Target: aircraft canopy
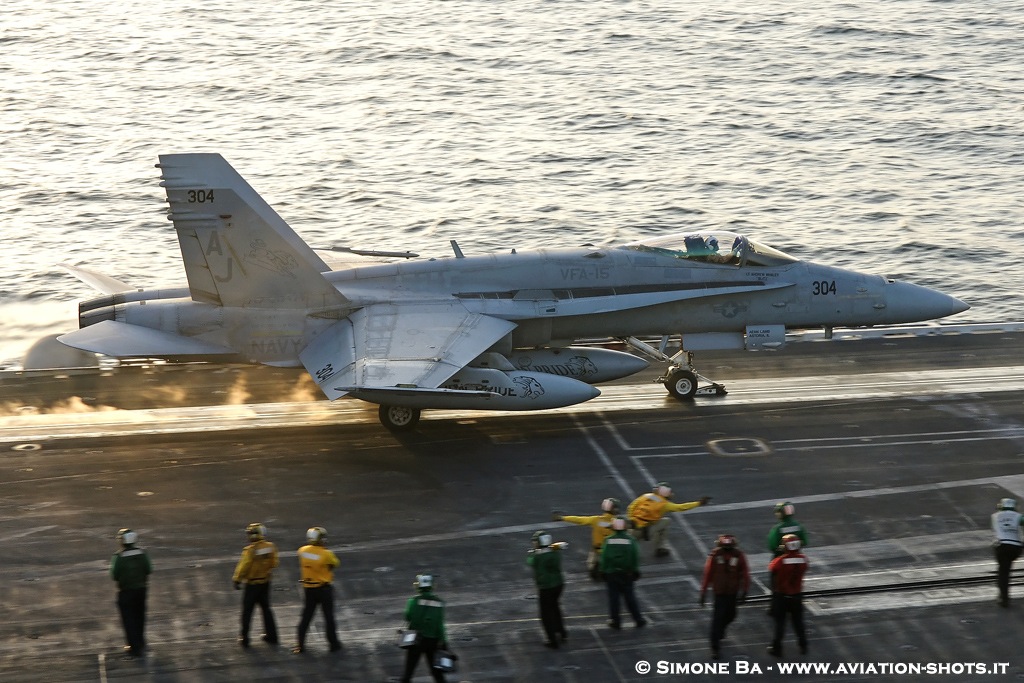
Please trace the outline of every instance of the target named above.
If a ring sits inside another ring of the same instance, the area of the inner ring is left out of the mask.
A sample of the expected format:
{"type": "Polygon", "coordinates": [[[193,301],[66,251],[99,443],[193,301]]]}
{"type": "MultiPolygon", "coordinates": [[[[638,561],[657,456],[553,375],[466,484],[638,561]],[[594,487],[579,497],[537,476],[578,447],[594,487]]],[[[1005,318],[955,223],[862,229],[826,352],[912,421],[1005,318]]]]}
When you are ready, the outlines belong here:
{"type": "Polygon", "coordinates": [[[637,251],[654,253],[694,261],[742,266],[781,266],[796,262],[798,259],[773,248],[741,235],[726,231],[675,234],[651,238],[627,244],[621,248],[637,251]]]}

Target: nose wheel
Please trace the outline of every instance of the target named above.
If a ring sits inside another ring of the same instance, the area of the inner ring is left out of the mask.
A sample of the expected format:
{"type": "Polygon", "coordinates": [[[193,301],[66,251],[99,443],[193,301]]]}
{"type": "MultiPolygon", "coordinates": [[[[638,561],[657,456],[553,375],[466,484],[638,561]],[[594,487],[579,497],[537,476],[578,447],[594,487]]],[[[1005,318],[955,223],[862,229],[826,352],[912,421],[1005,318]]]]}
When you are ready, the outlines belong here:
{"type": "Polygon", "coordinates": [[[663,338],[661,350],[634,338],[630,337],[622,341],[632,347],[656,360],[670,364],[665,374],[656,380],[664,384],[669,394],[678,400],[687,400],[699,396],[723,396],[727,394],[726,388],[721,384],[713,381],[697,373],[692,364],[693,353],[682,349],[673,356],[668,356],[664,351],[668,338],[663,338]],[[708,384],[700,387],[701,379],[708,384]]]}

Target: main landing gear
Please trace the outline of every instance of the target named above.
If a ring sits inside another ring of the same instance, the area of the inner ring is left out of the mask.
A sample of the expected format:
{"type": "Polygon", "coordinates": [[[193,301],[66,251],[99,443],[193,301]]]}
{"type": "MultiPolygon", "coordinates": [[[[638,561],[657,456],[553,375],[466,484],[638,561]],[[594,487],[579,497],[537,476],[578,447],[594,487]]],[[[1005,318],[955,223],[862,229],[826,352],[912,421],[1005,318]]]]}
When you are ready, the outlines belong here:
{"type": "Polygon", "coordinates": [[[666,373],[655,380],[664,384],[669,394],[678,399],[691,399],[696,396],[723,396],[727,394],[725,387],[697,373],[692,363],[693,353],[681,348],[674,356],[668,356],[664,351],[668,341],[668,336],[664,336],[659,349],[632,337],[622,339],[626,344],[658,361],[669,363],[666,373]],[[708,386],[699,386],[700,381],[706,382],[708,386]]]}
{"type": "Polygon", "coordinates": [[[383,426],[394,432],[405,432],[413,430],[419,422],[421,411],[419,408],[380,404],[378,413],[379,419],[383,426]]]}

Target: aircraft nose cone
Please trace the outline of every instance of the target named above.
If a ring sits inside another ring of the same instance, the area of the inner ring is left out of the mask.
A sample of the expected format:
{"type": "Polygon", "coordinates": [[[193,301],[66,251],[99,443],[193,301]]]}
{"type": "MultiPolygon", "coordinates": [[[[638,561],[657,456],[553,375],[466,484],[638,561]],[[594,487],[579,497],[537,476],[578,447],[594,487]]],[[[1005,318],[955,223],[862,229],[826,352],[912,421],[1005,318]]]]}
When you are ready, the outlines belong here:
{"type": "Polygon", "coordinates": [[[885,299],[886,303],[886,317],[890,318],[892,323],[925,321],[949,316],[968,310],[971,306],[956,298],[926,287],[900,282],[887,284],[885,299]]]}

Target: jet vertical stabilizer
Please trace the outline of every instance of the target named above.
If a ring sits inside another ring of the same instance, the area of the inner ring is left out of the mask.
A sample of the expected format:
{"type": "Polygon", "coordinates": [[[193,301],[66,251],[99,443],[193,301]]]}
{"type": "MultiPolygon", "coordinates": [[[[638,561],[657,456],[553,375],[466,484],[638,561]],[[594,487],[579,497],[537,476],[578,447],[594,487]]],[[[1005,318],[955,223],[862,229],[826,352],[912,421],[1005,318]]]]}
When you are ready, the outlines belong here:
{"type": "Polygon", "coordinates": [[[247,308],[327,309],[344,307],[348,300],[321,275],[330,268],[321,259],[219,154],[161,154],[159,165],[169,205],[169,220],[173,221],[178,236],[192,300],[223,306],[247,308]]]}

